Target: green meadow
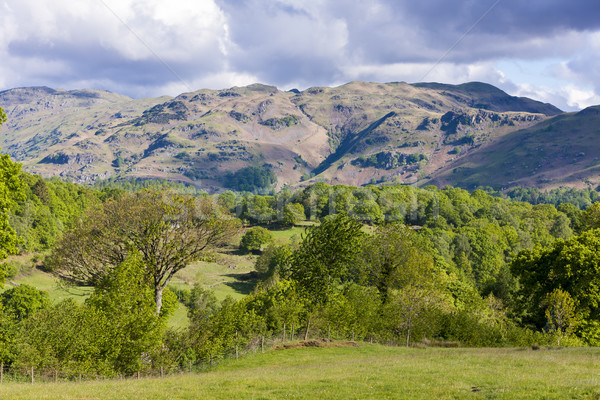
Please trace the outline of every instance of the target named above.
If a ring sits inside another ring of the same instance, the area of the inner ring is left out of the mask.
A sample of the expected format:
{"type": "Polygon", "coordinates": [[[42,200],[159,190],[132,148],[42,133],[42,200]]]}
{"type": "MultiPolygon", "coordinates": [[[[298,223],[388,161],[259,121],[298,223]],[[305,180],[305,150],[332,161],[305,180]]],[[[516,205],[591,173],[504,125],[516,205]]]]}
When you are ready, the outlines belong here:
{"type": "Polygon", "coordinates": [[[360,344],[360,347],[295,348],[286,350],[271,350],[264,353],[251,354],[236,360],[226,360],[208,372],[170,376],[163,378],[149,378],[107,381],[69,382],[25,384],[5,383],[0,388],[0,398],[8,399],[211,399],[447,399],[600,399],[600,348],[542,349],[538,350],[506,348],[488,349],[454,348],[407,348],[360,344]]]}

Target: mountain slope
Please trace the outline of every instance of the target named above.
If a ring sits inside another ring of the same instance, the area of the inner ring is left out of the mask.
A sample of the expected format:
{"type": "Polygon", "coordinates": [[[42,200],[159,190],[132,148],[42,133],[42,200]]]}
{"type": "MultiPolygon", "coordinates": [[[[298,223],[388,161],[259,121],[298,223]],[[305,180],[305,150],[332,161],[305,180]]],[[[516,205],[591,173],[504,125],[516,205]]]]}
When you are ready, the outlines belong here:
{"type": "Polygon", "coordinates": [[[546,120],[526,129],[516,131],[506,135],[496,142],[491,143],[483,148],[456,161],[443,168],[430,183],[441,185],[447,184],[468,187],[487,185],[502,188],[514,186],[555,187],[561,186],[580,187],[597,187],[600,183],[600,106],[593,106],[576,113],[562,114],[546,120]]]}
{"type": "Polygon", "coordinates": [[[559,113],[555,107],[528,99],[513,97],[490,85],[474,82],[461,85],[351,82],[335,88],[320,87],[284,92],[274,87],[260,84],[220,90],[200,90],[171,97],[137,99],[97,90],[64,91],[47,88],[21,88],[0,92],[0,105],[8,114],[8,121],[0,131],[0,147],[24,165],[26,170],[46,176],[58,176],[80,182],[91,182],[99,179],[135,177],[171,179],[196,185],[210,191],[221,190],[227,183],[227,174],[247,166],[269,168],[278,176],[278,186],[303,184],[308,179],[357,185],[373,182],[391,181],[415,184],[423,183],[445,172],[450,164],[470,156],[514,131],[529,128],[559,113]]]}

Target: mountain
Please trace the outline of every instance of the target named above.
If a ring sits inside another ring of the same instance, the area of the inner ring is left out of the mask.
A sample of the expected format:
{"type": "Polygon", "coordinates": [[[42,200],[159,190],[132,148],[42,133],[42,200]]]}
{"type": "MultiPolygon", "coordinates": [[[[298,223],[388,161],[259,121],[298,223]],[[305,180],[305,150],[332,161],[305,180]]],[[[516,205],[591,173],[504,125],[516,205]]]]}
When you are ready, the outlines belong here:
{"type": "Polygon", "coordinates": [[[429,182],[438,185],[459,185],[465,187],[475,187],[483,184],[499,188],[506,188],[514,186],[526,186],[551,188],[563,186],[582,188],[590,187],[595,188],[600,185],[600,106],[594,106],[575,113],[565,113],[545,120],[528,128],[514,131],[468,155],[447,165],[436,173],[436,177],[429,182]]]}
{"type": "MultiPolygon", "coordinates": [[[[390,181],[409,184],[446,183],[487,184],[492,175],[494,185],[504,186],[525,181],[542,187],[548,183],[539,177],[532,180],[494,173],[485,176],[486,161],[502,164],[509,159],[502,154],[514,143],[515,151],[509,157],[519,157],[515,141],[527,142],[526,136],[552,126],[559,138],[567,142],[572,124],[580,124],[583,145],[594,122],[585,123],[551,105],[524,98],[510,96],[494,86],[477,82],[455,85],[432,83],[407,84],[403,82],[385,83],[352,82],[338,87],[315,87],[304,90],[281,91],[272,86],[257,84],[220,90],[200,90],[171,97],[136,99],[100,90],[60,90],[43,87],[19,88],[0,92],[0,105],[9,117],[0,131],[0,147],[31,172],[83,182],[109,178],[164,178],[196,185],[209,191],[217,191],[228,185],[229,174],[248,166],[272,170],[278,179],[278,186],[305,184],[316,180],[355,185],[390,181]]],[[[593,121],[593,117],[584,114],[576,118],[593,121]]]]}

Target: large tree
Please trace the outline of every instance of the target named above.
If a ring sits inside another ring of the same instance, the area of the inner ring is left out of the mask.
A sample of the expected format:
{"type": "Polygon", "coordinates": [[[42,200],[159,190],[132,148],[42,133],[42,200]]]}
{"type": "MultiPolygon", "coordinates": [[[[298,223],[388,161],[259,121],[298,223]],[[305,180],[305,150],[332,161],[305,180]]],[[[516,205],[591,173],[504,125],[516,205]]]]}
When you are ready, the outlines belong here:
{"type": "Polygon", "coordinates": [[[172,193],[146,190],[132,194],[127,194],[115,200],[109,200],[101,207],[89,210],[75,225],[73,229],[64,235],[53,251],[50,259],[52,267],[56,275],[71,283],[98,286],[115,267],[123,262],[132,251],[138,251],[141,255],[147,279],[154,291],[157,313],[161,311],[163,291],[175,274],[193,262],[207,257],[207,251],[225,244],[238,232],[239,221],[219,213],[209,199],[185,197],[172,193]]]}
{"type": "MultiPolygon", "coordinates": [[[[17,249],[16,247],[17,239],[15,232],[9,224],[8,214],[9,210],[16,200],[24,197],[22,185],[20,178],[21,165],[13,162],[8,155],[1,154],[0,157],[0,260],[5,258],[10,254],[16,253],[17,249]]],[[[6,121],[6,115],[0,107],[0,125],[6,121]]],[[[4,275],[0,273],[0,279],[4,275]]]]}

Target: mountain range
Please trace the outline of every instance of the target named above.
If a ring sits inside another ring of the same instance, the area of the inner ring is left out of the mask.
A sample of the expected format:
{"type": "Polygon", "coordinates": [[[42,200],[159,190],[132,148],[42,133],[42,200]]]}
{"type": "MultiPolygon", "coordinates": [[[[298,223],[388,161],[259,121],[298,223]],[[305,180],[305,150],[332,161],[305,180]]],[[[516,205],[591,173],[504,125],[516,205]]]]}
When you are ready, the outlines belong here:
{"type": "Polygon", "coordinates": [[[9,118],[0,131],[0,146],[28,171],[48,177],[55,176],[82,183],[88,183],[109,178],[162,178],[194,185],[210,192],[226,189],[232,173],[246,167],[271,170],[277,178],[277,187],[303,185],[316,181],[338,184],[360,185],[385,182],[421,185],[490,186],[501,189],[517,186],[551,188],[560,186],[597,187],[600,182],[600,105],[574,113],[565,113],[552,105],[527,98],[511,96],[489,84],[474,82],[457,85],[433,83],[385,83],[351,82],[342,86],[283,91],[272,86],[257,84],[220,90],[200,90],[179,95],[137,99],[101,90],[63,90],[44,87],[17,88],[0,92],[0,104],[9,118]]]}

